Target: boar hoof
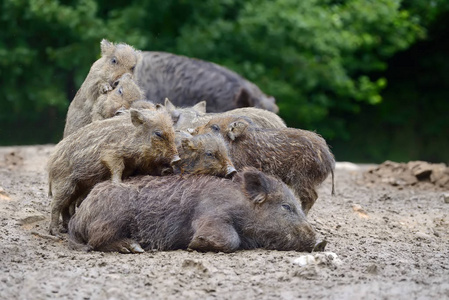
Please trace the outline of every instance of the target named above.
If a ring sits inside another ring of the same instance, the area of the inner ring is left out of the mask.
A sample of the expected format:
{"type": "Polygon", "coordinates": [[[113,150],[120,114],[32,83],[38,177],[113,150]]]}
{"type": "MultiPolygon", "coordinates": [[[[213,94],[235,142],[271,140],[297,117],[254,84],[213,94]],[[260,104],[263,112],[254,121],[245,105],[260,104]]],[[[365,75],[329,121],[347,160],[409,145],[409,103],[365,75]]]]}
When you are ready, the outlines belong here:
{"type": "Polygon", "coordinates": [[[134,242],[129,245],[129,250],[134,253],[143,253],[145,252],[138,243],[134,242]]]}
{"type": "Polygon", "coordinates": [[[327,241],[325,240],[321,241],[318,241],[314,247],[312,251],[315,252],[322,252],[324,251],[327,244],[327,241]]]}
{"type": "Polygon", "coordinates": [[[57,238],[62,239],[61,235],[60,234],[59,235],[60,231],[58,227],[50,227],[49,230],[49,234],[56,237],[57,238]]]}
{"type": "Polygon", "coordinates": [[[118,251],[121,253],[125,254],[134,253],[132,254],[139,253],[143,253],[145,252],[137,242],[131,241],[130,242],[126,241],[125,241],[118,247],[118,251]]]}
{"type": "Polygon", "coordinates": [[[113,89],[109,83],[106,83],[102,85],[100,89],[100,93],[103,94],[107,93],[109,91],[113,90],[113,89]]]}

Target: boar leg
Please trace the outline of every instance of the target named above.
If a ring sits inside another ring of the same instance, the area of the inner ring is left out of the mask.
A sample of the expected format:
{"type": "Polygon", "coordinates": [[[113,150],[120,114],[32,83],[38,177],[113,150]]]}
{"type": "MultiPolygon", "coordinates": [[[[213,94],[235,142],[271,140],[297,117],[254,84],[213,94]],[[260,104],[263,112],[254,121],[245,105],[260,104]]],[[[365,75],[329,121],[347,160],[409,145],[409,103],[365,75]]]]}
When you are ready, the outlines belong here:
{"type": "Polygon", "coordinates": [[[306,191],[303,191],[300,196],[301,204],[304,214],[306,214],[307,215],[311,208],[314,204],[315,203],[317,198],[318,198],[318,195],[314,188],[311,188],[306,191]]]}
{"type": "Polygon", "coordinates": [[[62,189],[55,191],[53,196],[53,200],[51,204],[51,217],[49,231],[51,235],[58,236],[59,230],[59,217],[64,210],[69,210],[70,205],[77,196],[76,189],[76,185],[68,183],[63,184],[56,184],[53,186],[62,186],[62,189]]]}
{"type": "Polygon", "coordinates": [[[111,174],[111,178],[112,182],[119,183],[122,181],[122,175],[125,167],[123,158],[117,155],[117,153],[112,150],[107,150],[102,153],[102,157],[101,160],[103,163],[109,170],[111,174]]]}
{"type": "Polygon", "coordinates": [[[143,253],[145,252],[138,243],[133,240],[129,239],[122,239],[124,240],[119,240],[102,247],[98,248],[98,250],[106,252],[119,252],[124,254],[128,254],[130,253],[134,254],[139,253],[143,253]]]}
{"type": "Polygon", "coordinates": [[[232,252],[238,249],[240,242],[238,234],[231,224],[217,218],[210,217],[200,219],[193,222],[194,235],[188,247],[190,249],[201,251],[213,251],[232,252]]]}

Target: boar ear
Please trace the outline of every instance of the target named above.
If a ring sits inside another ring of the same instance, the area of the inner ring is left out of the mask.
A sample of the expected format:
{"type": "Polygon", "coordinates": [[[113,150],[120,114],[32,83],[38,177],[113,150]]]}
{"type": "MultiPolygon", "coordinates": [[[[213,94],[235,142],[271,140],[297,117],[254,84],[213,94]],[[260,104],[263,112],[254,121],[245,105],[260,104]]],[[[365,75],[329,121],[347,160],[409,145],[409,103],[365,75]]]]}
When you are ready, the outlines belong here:
{"type": "Polygon", "coordinates": [[[155,105],[156,110],[162,110],[166,108],[161,104],[160,105],[159,103],[155,105]]]}
{"type": "Polygon", "coordinates": [[[256,204],[260,204],[264,202],[267,198],[268,190],[268,183],[265,176],[262,172],[256,171],[247,171],[243,173],[243,183],[244,189],[250,200],[256,204]]]}
{"type": "Polygon", "coordinates": [[[254,106],[251,96],[248,90],[244,88],[241,88],[237,95],[235,96],[234,100],[237,107],[249,107],[254,106]]]}
{"type": "Polygon", "coordinates": [[[196,150],[196,148],[194,144],[191,140],[192,139],[187,138],[183,138],[185,139],[182,139],[181,144],[182,148],[188,150],[196,150]]]}
{"type": "Polygon", "coordinates": [[[192,107],[193,109],[200,113],[206,113],[206,101],[202,101],[196,104],[192,107]]]}
{"type": "Polygon", "coordinates": [[[174,111],[176,108],[168,98],[165,98],[165,102],[164,104],[167,111],[170,112],[174,111]]]}
{"type": "Polygon", "coordinates": [[[105,39],[103,39],[100,44],[101,48],[102,57],[110,54],[114,51],[114,44],[105,39]]]}
{"type": "Polygon", "coordinates": [[[147,121],[147,118],[143,115],[141,111],[134,109],[130,109],[130,115],[132,124],[137,127],[143,124],[147,121]]]}
{"type": "Polygon", "coordinates": [[[228,126],[227,136],[233,141],[237,138],[243,134],[249,125],[249,123],[244,120],[241,120],[233,122],[228,126]]]}

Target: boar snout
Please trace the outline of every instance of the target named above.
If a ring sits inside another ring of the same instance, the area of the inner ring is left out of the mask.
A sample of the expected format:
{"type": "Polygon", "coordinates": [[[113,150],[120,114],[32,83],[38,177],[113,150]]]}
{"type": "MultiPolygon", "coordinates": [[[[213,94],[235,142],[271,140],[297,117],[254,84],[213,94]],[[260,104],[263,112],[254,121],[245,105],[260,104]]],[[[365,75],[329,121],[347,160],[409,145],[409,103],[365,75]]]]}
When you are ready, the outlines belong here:
{"type": "Polygon", "coordinates": [[[225,176],[227,178],[232,178],[237,172],[237,170],[232,166],[227,166],[227,172],[225,176]]]}
{"type": "Polygon", "coordinates": [[[180,155],[175,155],[172,160],[171,159],[170,165],[173,166],[179,163],[181,160],[179,156],[180,155]]]}
{"type": "Polygon", "coordinates": [[[325,240],[321,240],[323,241],[318,240],[313,249],[314,252],[322,252],[324,251],[327,244],[327,241],[325,240]]]}

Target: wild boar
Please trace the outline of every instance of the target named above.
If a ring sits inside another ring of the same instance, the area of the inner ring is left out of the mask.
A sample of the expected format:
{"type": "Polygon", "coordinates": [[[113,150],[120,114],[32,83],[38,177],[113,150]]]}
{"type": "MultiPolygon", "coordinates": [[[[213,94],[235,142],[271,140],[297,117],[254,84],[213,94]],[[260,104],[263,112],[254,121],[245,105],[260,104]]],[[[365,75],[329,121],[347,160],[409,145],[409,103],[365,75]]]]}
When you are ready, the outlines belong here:
{"type": "Polygon", "coordinates": [[[114,44],[104,39],[101,42],[101,58],[94,62],[86,78],[70,104],[68,109],[63,137],[67,136],[74,132],[78,129],[92,122],[91,115],[93,106],[100,95],[112,90],[113,83],[117,81],[123,74],[128,73],[133,74],[136,66],[141,57],[141,53],[129,45],[121,43],[114,44]]]}
{"type": "Polygon", "coordinates": [[[176,132],[177,147],[179,155],[181,159],[174,169],[179,171],[182,174],[207,174],[215,176],[230,178],[237,172],[230,159],[226,143],[221,136],[213,134],[207,134],[192,136],[187,133],[180,133],[176,132]]]}
{"type": "Polygon", "coordinates": [[[238,108],[220,113],[206,113],[206,102],[202,101],[191,107],[177,107],[172,104],[170,100],[166,97],[164,105],[167,112],[171,115],[176,129],[183,130],[188,130],[208,123],[212,118],[225,116],[246,117],[250,120],[253,127],[266,128],[285,128],[287,127],[284,121],[276,114],[267,110],[251,107],[238,108]]]}
{"type": "MultiPolygon", "coordinates": [[[[313,132],[294,128],[270,129],[251,128],[244,118],[229,116],[227,117],[218,117],[211,119],[207,124],[196,128],[195,133],[200,134],[215,132],[221,134],[229,144],[229,154],[234,165],[238,171],[246,166],[252,166],[268,174],[277,176],[293,189],[301,201],[303,211],[307,214],[318,197],[316,189],[331,173],[333,178],[333,172],[335,165],[335,160],[325,140],[319,135],[313,132]]],[[[332,179],[332,193],[334,193],[334,185],[332,179]]]]}
{"type": "Polygon", "coordinates": [[[175,143],[175,136],[171,119],[166,112],[160,111],[139,110],[131,109],[128,113],[108,119],[91,123],[67,137],[57,144],[49,159],[47,167],[48,171],[49,195],[52,195],[50,233],[56,236],[59,222],[59,215],[62,214],[64,227],[66,227],[70,214],[70,207],[76,200],[79,204],[94,185],[110,178],[115,182],[119,182],[124,178],[136,174],[146,174],[159,175],[160,166],[180,161],[175,143]]]}
{"type": "Polygon", "coordinates": [[[133,79],[131,74],[125,72],[113,85],[113,90],[99,96],[92,107],[91,118],[92,121],[104,120],[105,119],[110,118],[116,115],[117,111],[129,109],[135,101],[143,99],[143,92],[133,79]]]}
{"type": "Polygon", "coordinates": [[[135,75],[139,84],[144,91],[146,98],[158,103],[163,103],[165,98],[169,98],[177,106],[192,106],[196,103],[203,100],[207,102],[208,112],[221,112],[242,107],[255,107],[265,109],[277,113],[279,109],[275,103],[275,99],[266,95],[255,85],[234,72],[216,64],[202,60],[161,52],[142,52],[142,60],[137,64],[135,75]]]}
{"type": "Polygon", "coordinates": [[[139,253],[150,249],[160,250],[191,249],[199,251],[216,251],[231,252],[240,249],[262,248],[276,250],[312,251],[316,243],[315,231],[307,221],[293,193],[282,181],[254,169],[245,169],[231,180],[205,175],[190,175],[184,178],[177,176],[154,177],[150,176],[141,176],[132,178],[121,184],[106,182],[98,184],[91,192],[79,208],[69,223],[69,244],[75,249],[139,253]]]}

